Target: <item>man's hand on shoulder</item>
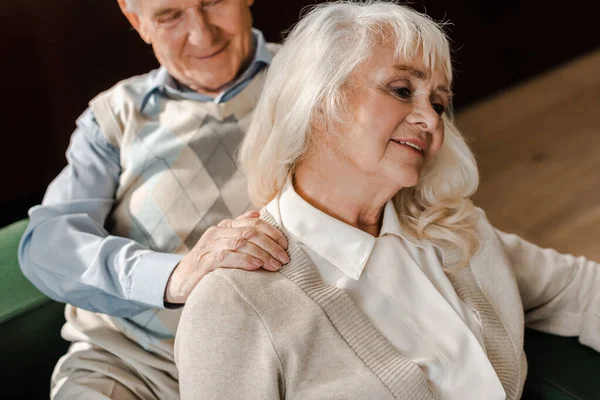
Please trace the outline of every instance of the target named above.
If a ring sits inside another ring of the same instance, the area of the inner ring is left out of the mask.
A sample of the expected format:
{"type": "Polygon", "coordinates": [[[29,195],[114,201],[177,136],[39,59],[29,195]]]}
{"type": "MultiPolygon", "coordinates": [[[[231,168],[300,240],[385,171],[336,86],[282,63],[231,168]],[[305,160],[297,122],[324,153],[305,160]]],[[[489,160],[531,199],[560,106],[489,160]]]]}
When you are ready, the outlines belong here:
{"type": "Polygon", "coordinates": [[[281,266],[289,261],[289,257],[286,252],[287,242],[282,233],[276,228],[259,218],[260,213],[256,211],[251,211],[231,220],[224,220],[219,224],[208,229],[202,236],[191,251],[184,257],[174,270],[169,279],[165,293],[165,302],[173,304],[183,304],[200,280],[207,274],[218,268],[237,268],[247,270],[255,270],[261,268],[270,271],[277,271],[281,266]]]}

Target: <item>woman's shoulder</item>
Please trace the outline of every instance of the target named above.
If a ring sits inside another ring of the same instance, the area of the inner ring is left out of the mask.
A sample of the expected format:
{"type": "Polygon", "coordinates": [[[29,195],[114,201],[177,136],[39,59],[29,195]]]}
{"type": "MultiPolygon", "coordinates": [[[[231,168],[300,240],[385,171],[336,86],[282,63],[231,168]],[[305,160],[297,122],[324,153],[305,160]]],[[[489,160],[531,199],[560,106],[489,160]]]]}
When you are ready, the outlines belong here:
{"type": "Polygon", "coordinates": [[[245,303],[258,311],[262,310],[275,299],[279,299],[283,297],[288,297],[294,293],[294,285],[290,280],[280,273],[263,270],[248,271],[239,269],[219,268],[205,276],[191,293],[186,304],[186,308],[200,306],[204,307],[208,304],[220,305],[228,302],[245,303]]]}
{"type": "Polygon", "coordinates": [[[497,258],[505,259],[505,247],[503,242],[503,238],[500,231],[490,222],[486,213],[481,207],[475,207],[474,211],[475,215],[475,228],[479,244],[477,253],[475,255],[475,259],[479,255],[486,254],[486,257],[491,257],[494,253],[494,258],[499,259],[497,258]]]}
{"type": "Polygon", "coordinates": [[[519,241],[523,241],[523,239],[517,234],[499,229],[489,220],[485,211],[479,207],[475,207],[476,221],[476,228],[479,239],[485,243],[491,242],[496,245],[506,246],[506,242],[519,241]]]}
{"type": "Polygon", "coordinates": [[[486,238],[496,237],[496,228],[492,224],[488,218],[487,214],[482,208],[475,206],[474,211],[475,225],[478,235],[480,239],[488,237],[486,238]]]}

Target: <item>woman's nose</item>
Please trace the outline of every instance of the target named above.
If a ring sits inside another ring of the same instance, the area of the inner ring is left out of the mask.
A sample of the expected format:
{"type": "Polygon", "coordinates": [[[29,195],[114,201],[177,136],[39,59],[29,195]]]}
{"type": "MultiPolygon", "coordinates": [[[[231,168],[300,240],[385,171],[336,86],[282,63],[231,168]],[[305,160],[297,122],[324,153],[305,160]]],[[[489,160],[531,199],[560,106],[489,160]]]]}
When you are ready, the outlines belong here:
{"type": "Polygon", "coordinates": [[[430,131],[436,130],[441,119],[439,114],[434,110],[431,104],[427,98],[427,100],[413,101],[413,108],[411,112],[407,117],[407,121],[412,124],[419,125],[423,130],[430,131]]]}

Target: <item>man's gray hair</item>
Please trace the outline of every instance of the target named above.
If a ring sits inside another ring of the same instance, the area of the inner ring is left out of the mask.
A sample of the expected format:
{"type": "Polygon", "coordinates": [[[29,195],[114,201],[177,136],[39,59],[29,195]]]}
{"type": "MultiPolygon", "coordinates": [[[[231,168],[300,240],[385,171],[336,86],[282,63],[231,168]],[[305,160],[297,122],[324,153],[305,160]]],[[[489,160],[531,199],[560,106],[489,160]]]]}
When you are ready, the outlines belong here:
{"type": "Polygon", "coordinates": [[[137,12],[139,3],[138,5],[139,0],[125,0],[125,3],[128,11],[133,12],[137,12]]]}

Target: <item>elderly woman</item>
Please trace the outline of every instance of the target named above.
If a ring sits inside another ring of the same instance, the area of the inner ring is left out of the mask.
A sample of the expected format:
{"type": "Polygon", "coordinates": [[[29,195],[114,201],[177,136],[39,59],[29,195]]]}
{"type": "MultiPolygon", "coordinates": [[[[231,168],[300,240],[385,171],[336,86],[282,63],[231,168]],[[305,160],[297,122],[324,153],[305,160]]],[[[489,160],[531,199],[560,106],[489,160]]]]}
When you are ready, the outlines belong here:
{"type": "Polygon", "coordinates": [[[217,269],[202,280],[187,302],[179,327],[175,350],[182,398],[222,399],[519,399],[528,369],[523,348],[524,325],[558,335],[577,335],[582,343],[600,350],[600,267],[597,263],[537,247],[513,235],[495,230],[470,199],[478,184],[477,167],[471,152],[453,123],[450,112],[452,71],[449,44],[440,26],[427,17],[401,5],[374,1],[366,3],[331,3],[314,8],[295,27],[275,57],[240,154],[241,165],[247,176],[250,194],[257,206],[264,206],[262,218],[282,230],[289,239],[290,263],[277,272],[217,269]]]}

